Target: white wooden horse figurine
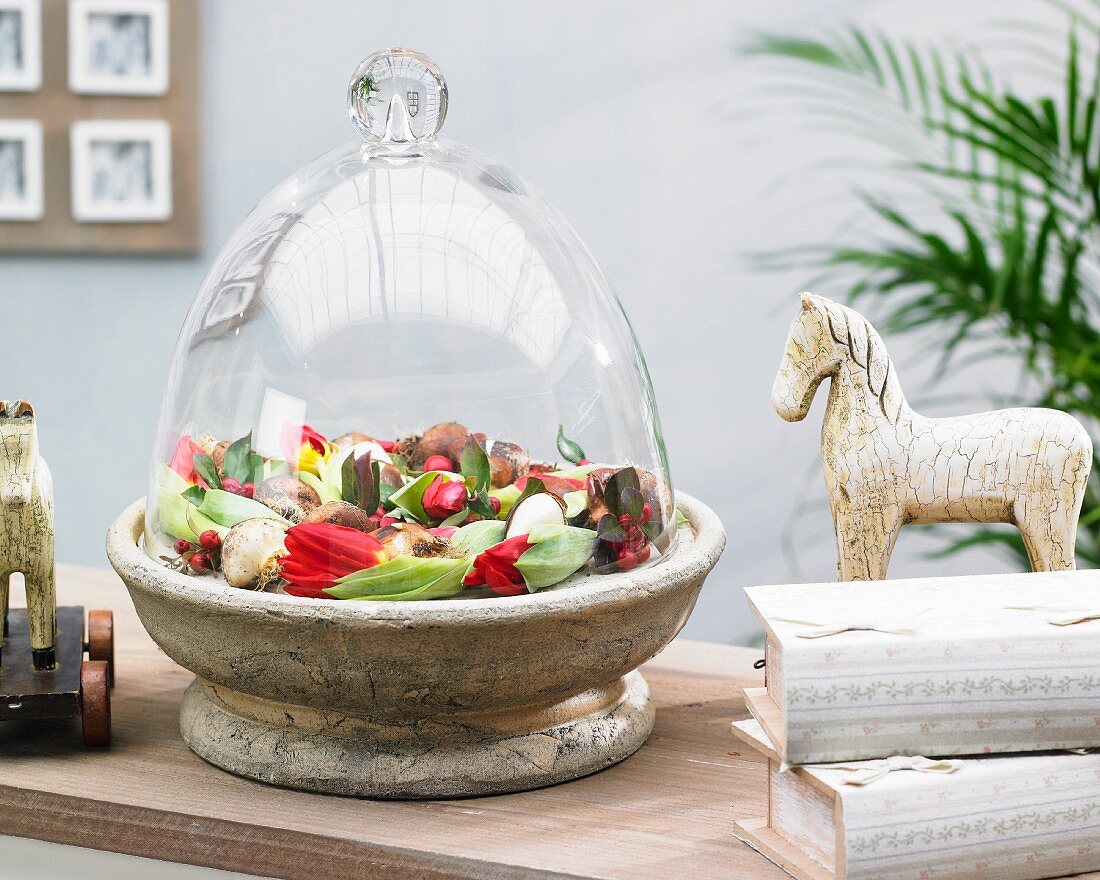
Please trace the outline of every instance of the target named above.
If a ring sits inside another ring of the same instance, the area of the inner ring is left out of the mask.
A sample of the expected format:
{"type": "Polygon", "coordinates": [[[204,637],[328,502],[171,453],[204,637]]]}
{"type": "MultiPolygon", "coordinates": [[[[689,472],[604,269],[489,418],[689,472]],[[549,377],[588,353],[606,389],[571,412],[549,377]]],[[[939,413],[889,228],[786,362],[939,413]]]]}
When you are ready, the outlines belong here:
{"type": "Polygon", "coordinates": [[[826,377],[832,378],[822,431],[822,456],[837,545],[838,580],[884,579],[900,527],[908,523],[978,522],[1015,524],[1021,533],[1034,571],[1074,569],[1076,527],[1092,462],[1092,443],[1083,426],[1070,415],[1050,409],[1016,408],[943,419],[922,417],[908,406],[881,337],[858,312],[821,297],[802,293],[802,306],[790,329],[787,346],[772,392],[773,407],[788,422],[805,418],[818,386],[826,377]]]}
{"type": "Polygon", "coordinates": [[[27,401],[0,401],[0,604],[6,634],[11,575],[18,571],[24,576],[33,662],[36,669],[50,669],[55,666],[56,602],[54,558],[55,537],[52,480],[46,463],[39,455],[34,410],[27,401]]]}

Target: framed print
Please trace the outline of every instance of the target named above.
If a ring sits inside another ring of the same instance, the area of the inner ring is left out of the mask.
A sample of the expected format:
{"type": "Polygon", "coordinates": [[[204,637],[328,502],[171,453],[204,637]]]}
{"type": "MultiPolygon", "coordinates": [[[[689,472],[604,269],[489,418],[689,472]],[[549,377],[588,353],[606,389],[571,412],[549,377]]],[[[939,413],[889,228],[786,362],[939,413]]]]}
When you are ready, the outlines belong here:
{"type": "Polygon", "coordinates": [[[43,136],[42,126],[37,120],[0,120],[0,221],[32,221],[41,219],[44,212],[43,136]]]}
{"type": "Polygon", "coordinates": [[[77,222],[135,222],[168,220],[172,214],[171,132],[167,122],[154,121],[85,121],[74,123],[71,130],[72,213],[77,222]]]}
{"type": "Polygon", "coordinates": [[[167,92],[169,80],[169,17],[168,0],[69,0],[68,13],[69,28],[68,77],[70,90],[74,93],[116,95],[162,95],[167,92]]]}
{"type": "Polygon", "coordinates": [[[40,0],[0,0],[0,91],[36,91],[42,86],[42,66],[41,47],[42,41],[40,0]]]}

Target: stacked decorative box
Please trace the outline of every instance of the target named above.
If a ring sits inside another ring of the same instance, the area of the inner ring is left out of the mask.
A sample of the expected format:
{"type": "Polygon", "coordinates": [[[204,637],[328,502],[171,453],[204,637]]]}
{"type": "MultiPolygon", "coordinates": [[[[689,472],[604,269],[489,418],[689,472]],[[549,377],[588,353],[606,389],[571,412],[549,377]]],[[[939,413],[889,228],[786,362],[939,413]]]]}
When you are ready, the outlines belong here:
{"type": "Polygon", "coordinates": [[[1100,869],[1100,755],[1084,751],[1100,745],[1100,572],[1061,573],[760,587],[745,591],[766,632],[765,687],[745,691],[753,719],[734,724],[735,733],[769,757],[769,816],[740,824],[738,833],[796,877],[850,879],[987,877],[999,880],[1032,880],[1100,869]]]}

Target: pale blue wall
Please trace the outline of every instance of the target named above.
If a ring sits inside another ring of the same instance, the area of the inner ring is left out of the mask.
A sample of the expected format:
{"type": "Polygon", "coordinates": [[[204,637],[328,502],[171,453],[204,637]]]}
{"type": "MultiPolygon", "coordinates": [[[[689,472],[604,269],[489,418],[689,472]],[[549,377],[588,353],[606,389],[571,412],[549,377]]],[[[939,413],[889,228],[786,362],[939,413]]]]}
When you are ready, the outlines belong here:
{"type": "MultiPolygon", "coordinates": [[[[711,502],[727,523],[731,546],[688,628],[694,637],[730,641],[751,629],[738,587],[789,578],[779,541],[805,471],[815,465],[819,409],[799,427],[781,423],[768,406],[768,393],[801,277],[751,275],[738,254],[818,236],[836,222],[810,184],[790,185],[785,178],[812,162],[821,140],[795,133],[792,118],[772,113],[759,70],[734,59],[734,45],[749,27],[817,29],[845,15],[874,12],[899,26],[911,20],[906,3],[797,0],[782,4],[712,2],[394,3],[323,0],[204,0],[202,45],[204,250],[191,259],[0,257],[0,300],[4,321],[0,397],[26,397],[36,403],[42,426],[42,446],[55,474],[61,560],[103,566],[102,537],[115,514],[144,491],[149,451],[175,336],[194,291],[219,245],[264,192],[302,163],[353,136],[343,108],[346,80],[363,55],[386,45],[408,45],[426,52],[442,66],[452,91],[445,132],[515,168],[573,220],[619,291],[650,362],[676,485],[711,502]]],[[[832,577],[828,540],[808,552],[807,578],[832,577]]],[[[940,3],[914,24],[957,26],[960,4],[940,3]]],[[[893,573],[932,571],[907,544],[893,573]]],[[[829,527],[821,512],[811,519],[819,535],[829,527]]],[[[809,482],[811,497],[821,497],[818,479],[809,482]]],[[[891,346],[903,364],[905,347],[891,346]]]]}

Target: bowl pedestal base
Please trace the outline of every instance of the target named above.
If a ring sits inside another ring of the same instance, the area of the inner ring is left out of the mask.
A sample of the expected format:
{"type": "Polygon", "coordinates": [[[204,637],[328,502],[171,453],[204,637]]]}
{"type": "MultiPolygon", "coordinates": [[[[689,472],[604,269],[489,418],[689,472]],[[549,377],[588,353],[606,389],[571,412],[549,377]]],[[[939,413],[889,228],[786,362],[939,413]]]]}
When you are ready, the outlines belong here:
{"type": "Polygon", "coordinates": [[[361,717],[264,700],[196,679],[185,693],[180,716],[181,732],[189,747],[203,759],[230,772],[280,786],[325,793],[378,798],[437,798],[494,794],[525,790],[562,782],[601,770],[631,755],[645,742],[653,727],[654,711],[645,679],[635,670],[619,680],[549,706],[512,708],[493,712],[438,713],[414,716],[361,717]]]}

